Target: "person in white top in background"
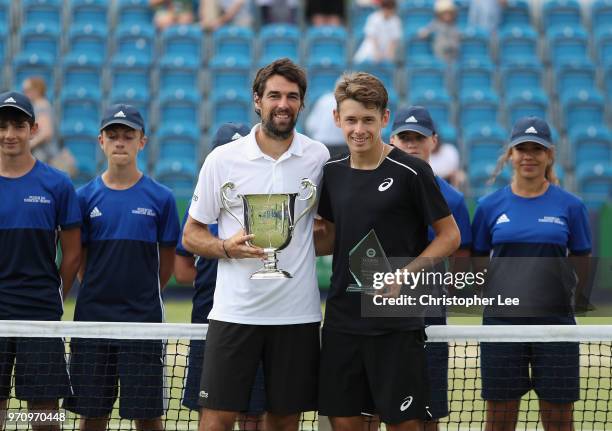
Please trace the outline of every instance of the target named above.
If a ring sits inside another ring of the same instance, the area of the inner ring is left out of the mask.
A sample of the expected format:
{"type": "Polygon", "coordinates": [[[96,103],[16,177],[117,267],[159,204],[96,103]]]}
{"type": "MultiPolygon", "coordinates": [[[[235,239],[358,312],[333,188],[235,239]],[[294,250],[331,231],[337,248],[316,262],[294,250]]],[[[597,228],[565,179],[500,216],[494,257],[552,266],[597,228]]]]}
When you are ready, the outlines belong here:
{"type": "MultiPolygon", "coordinates": [[[[253,97],[256,112],[261,116],[261,122],[252,129],[250,134],[213,150],[204,162],[192,201],[183,237],[184,248],[199,256],[219,259],[213,307],[210,315],[199,402],[204,407],[199,429],[209,431],[231,431],[238,412],[247,410],[251,388],[259,363],[263,362],[266,385],[266,431],[293,431],[298,429],[300,412],[316,410],[319,348],[319,328],[321,319],[320,298],[316,275],[313,233],[314,210],[296,225],[291,243],[279,253],[279,267],[289,272],[294,278],[275,280],[251,280],[249,276],[260,267],[264,249],[247,244],[253,235],[246,235],[237,220],[221,207],[220,188],[225,182],[232,181],[237,194],[298,193],[302,178],[308,178],[316,184],[321,182],[323,165],[329,157],[329,152],[323,144],[296,132],[294,128],[303,105],[307,85],[304,70],[286,58],[275,61],[259,70],[253,84],[253,97]],[[207,225],[218,222],[218,239],[208,231],[207,225]]],[[[298,201],[295,210],[297,215],[306,207],[306,203],[298,201]]],[[[233,210],[240,218],[242,210],[239,203],[233,210]]]]}
{"type": "Polygon", "coordinates": [[[396,50],[402,34],[402,28],[400,19],[396,12],[397,5],[395,0],[381,0],[380,5],[380,9],[368,16],[364,29],[365,37],[354,57],[354,63],[373,62],[394,61],[396,57],[396,50]]]}

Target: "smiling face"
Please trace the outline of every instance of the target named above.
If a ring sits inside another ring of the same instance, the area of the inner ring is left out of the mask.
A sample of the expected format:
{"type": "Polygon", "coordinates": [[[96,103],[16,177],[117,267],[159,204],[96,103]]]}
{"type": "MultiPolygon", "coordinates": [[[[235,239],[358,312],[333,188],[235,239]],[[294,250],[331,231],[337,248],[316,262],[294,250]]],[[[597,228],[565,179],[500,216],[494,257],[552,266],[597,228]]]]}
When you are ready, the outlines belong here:
{"type": "Polygon", "coordinates": [[[18,157],[30,154],[30,148],[29,143],[31,138],[37,131],[37,124],[32,122],[27,116],[16,110],[12,109],[3,109],[0,115],[0,155],[8,157],[18,157]]]}
{"type": "Polygon", "coordinates": [[[510,155],[510,159],[515,175],[523,179],[527,179],[531,180],[538,179],[544,179],[547,167],[553,164],[554,160],[554,155],[552,150],[548,149],[542,145],[534,142],[525,142],[512,147],[510,155]]]}
{"type": "Polygon", "coordinates": [[[341,128],[346,142],[352,154],[364,154],[373,151],[382,142],[381,131],[388,124],[389,118],[389,111],[385,109],[383,113],[376,107],[368,108],[363,104],[353,99],[346,99],[341,102],[337,110],[334,110],[334,117],[337,127],[341,128]]]}
{"type": "Polygon", "coordinates": [[[99,143],[107,159],[110,166],[127,166],[132,165],[136,166],[136,160],[138,152],[143,149],[146,143],[146,138],[142,131],[133,129],[125,125],[113,124],[105,128],[99,137],[99,143]]]}
{"type": "Polygon", "coordinates": [[[266,81],[263,93],[261,98],[255,93],[254,97],[255,101],[255,106],[261,116],[262,129],[266,135],[274,139],[283,140],[287,139],[291,136],[298,119],[299,113],[302,107],[302,101],[298,84],[290,81],[280,75],[273,75],[266,81]]]}
{"type": "Polygon", "coordinates": [[[391,137],[391,144],[409,154],[419,158],[425,161],[429,161],[431,153],[435,147],[437,138],[435,135],[428,137],[414,131],[403,131],[391,137]]]}

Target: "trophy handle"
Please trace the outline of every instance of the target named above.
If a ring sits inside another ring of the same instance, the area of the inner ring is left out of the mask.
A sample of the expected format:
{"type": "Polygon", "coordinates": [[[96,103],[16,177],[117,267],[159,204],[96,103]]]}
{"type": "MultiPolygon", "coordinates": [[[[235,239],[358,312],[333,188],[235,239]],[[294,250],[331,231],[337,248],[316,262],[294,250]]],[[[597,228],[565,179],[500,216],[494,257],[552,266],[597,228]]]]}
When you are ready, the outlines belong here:
{"type": "Polygon", "coordinates": [[[221,202],[223,207],[240,225],[244,230],[245,228],[244,224],[241,221],[229,208],[229,203],[233,201],[233,199],[229,198],[226,193],[228,190],[232,190],[235,188],[235,184],[232,182],[227,182],[222,185],[220,190],[221,192],[221,202]]]}
{"type": "Polygon", "coordinates": [[[292,227],[293,228],[299,221],[314,205],[316,201],[316,185],[312,181],[307,178],[303,178],[301,181],[301,189],[308,189],[308,194],[303,198],[299,197],[296,199],[303,201],[309,201],[308,205],[299,215],[295,220],[292,227]]]}

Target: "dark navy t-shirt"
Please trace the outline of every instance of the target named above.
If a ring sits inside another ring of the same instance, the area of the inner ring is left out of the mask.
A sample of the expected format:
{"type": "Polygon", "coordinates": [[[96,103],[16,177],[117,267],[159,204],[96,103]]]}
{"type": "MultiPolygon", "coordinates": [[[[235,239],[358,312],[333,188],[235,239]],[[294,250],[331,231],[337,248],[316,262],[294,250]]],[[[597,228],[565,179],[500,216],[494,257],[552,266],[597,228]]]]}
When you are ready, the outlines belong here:
{"type": "MultiPolygon", "coordinates": [[[[212,308],[216,281],[218,260],[204,258],[199,256],[195,256],[184,248],[181,240],[184,227],[189,214],[189,205],[186,210],[183,220],[183,224],[176,249],[176,254],[187,257],[196,258],[196,277],[194,281],[194,286],[195,290],[192,302],[193,304],[191,319],[191,323],[208,323],[208,315],[212,308]]],[[[218,232],[217,224],[210,224],[207,229],[214,235],[217,236],[218,232]]]]}
{"type": "Polygon", "coordinates": [[[66,174],[41,162],[36,161],[34,167],[26,174],[18,178],[0,177],[0,319],[29,320],[60,320],[63,312],[60,275],[55,262],[59,229],[67,230],[81,226],[81,214],[73,185],[66,174]]]}
{"type": "Polygon", "coordinates": [[[116,190],[108,188],[99,176],[77,191],[83,217],[82,242],[87,251],[87,262],[75,310],[75,320],[93,321],[161,322],[164,318],[159,277],[159,247],[176,247],[180,228],[176,206],[171,190],[144,175],[135,185],[126,190],[116,190]]]}
{"type": "Polygon", "coordinates": [[[588,214],[585,206],[580,199],[557,186],[551,184],[544,194],[529,199],[514,194],[509,185],[479,200],[473,222],[473,250],[475,255],[491,255],[485,296],[511,296],[523,298],[521,305],[530,317],[557,315],[570,317],[572,297],[576,284],[576,276],[567,259],[568,254],[585,256],[591,252],[591,237],[588,214]]]}

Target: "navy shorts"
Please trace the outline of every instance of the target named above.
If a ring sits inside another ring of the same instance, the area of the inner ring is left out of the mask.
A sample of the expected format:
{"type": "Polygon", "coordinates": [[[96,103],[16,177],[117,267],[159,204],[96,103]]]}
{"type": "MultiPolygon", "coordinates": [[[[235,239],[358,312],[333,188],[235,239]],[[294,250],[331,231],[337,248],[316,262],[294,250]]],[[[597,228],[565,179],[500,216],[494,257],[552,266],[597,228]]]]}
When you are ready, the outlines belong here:
{"type": "MultiPolygon", "coordinates": [[[[191,340],[188,358],[188,363],[187,372],[182,404],[186,407],[192,410],[200,410],[201,406],[198,403],[206,340],[191,340]]],[[[249,408],[245,413],[251,415],[259,415],[265,412],[265,390],[263,368],[260,363],[255,379],[251,393],[249,408]]]]}
{"type": "Polygon", "coordinates": [[[124,419],[150,419],[162,416],[164,411],[164,342],[156,340],[96,340],[73,339],[71,343],[70,371],[75,395],[64,402],[64,408],[86,417],[104,417],[110,414],[118,394],[118,387],[121,386],[119,414],[124,419]]]}
{"type": "Polygon", "coordinates": [[[482,385],[482,398],[486,400],[517,400],[530,390],[534,389],[540,399],[555,403],[570,403],[578,400],[580,389],[579,362],[579,343],[568,342],[530,343],[488,343],[483,342],[480,347],[481,357],[482,385]]]}
{"type": "Polygon", "coordinates": [[[427,343],[425,348],[427,364],[427,370],[430,386],[430,399],[429,410],[433,419],[439,419],[448,416],[449,412],[448,403],[448,364],[449,350],[448,343],[440,342],[434,342],[432,343],[427,343]]]}
{"type": "Polygon", "coordinates": [[[58,338],[0,338],[0,399],[8,399],[11,388],[11,376],[14,364],[15,370],[15,397],[21,400],[34,401],[56,399],[67,397],[72,394],[66,363],[64,341],[58,338]]]}

